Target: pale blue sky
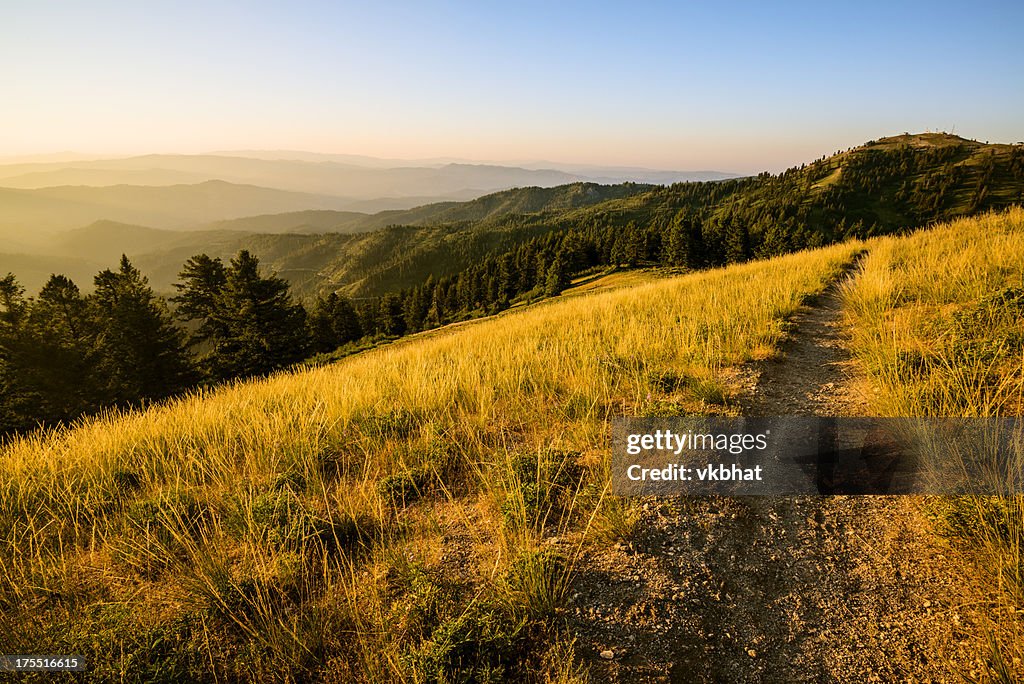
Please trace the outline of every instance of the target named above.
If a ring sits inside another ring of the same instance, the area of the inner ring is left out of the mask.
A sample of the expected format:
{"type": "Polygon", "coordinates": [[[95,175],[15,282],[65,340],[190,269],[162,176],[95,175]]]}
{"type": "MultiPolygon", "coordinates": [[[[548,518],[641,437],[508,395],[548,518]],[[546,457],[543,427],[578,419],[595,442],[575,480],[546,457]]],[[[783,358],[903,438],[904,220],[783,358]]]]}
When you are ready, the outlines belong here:
{"type": "Polygon", "coordinates": [[[561,161],[746,172],[778,169],[887,134],[954,128],[964,136],[1008,142],[1024,139],[1024,2],[765,3],[429,2],[64,2],[9,0],[0,4],[0,156],[70,150],[101,153],[194,152],[222,149],[298,149],[408,158],[447,156],[492,160],[554,159],[561,161]]]}

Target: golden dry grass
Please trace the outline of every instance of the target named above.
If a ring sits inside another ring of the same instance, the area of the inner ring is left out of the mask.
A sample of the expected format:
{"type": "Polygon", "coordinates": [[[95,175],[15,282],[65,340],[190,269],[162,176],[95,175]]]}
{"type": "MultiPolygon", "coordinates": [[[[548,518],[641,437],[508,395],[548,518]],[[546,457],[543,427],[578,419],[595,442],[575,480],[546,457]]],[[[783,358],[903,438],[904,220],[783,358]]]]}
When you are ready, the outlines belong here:
{"type": "Polygon", "coordinates": [[[1003,213],[952,222],[902,238],[874,239],[857,278],[846,291],[846,301],[854,326],[854,348],[880,390],[876,405],[888,415],[984,416],[1020,415],[1023,380],[1020,350],[1020,293],[1024,287],[1024,210],[1017,208],[1003,213]]]}
{"type": "MultiPolygon", "coordinates": [[[[853,330],[853,348],[875,388],[874,407],[882,416],[988,417],[1022,415],[1024,392],[1024,210],[1016,208],[1004,212],[951,222],[904,237],[873,240],[861,271],[844,292],[853,330]]],[[[1024,632],[1016,615],[1024,595],[1024,498],[1019,494],[1021,483],[1006,478],[1006,472],[1019,471],[1021,454],[1001,454],[1000,459],[1010,457],[1010,467],[989,470],[990,486],[1002,496],[936,497],[928,504],[947,533],[970,544],[994,582],[999,618],[992,627],[992,677],[1009,681],[1012,660],[1024,661],[1024,632]]]]}
{"type": "Polygon", "coordinates": [[[851,244],[610,291],[554,300],[510,315],[374,350],[328,366],[200,393],[140,412],[110,414],[63,430],[17,439],[0,449],[0,602],[4,613],[1,652],[80,652],[97,678],[172,680],[188,677],[354,681],[440,681],[528,676],[540,681],[583,681],[559,625],[560,601],[572,578],[573,553],[593,534],[617,535],[630,523],[628,510],[605,499],[609,417],[618,414],[714,410],[726,394],[719,373],[731,364],[771,354],[784,335],[783,319],[834,279],[859,246],[851,244]],[[544,543],[552,534],[572,540],[568,549],[544,543]]]}

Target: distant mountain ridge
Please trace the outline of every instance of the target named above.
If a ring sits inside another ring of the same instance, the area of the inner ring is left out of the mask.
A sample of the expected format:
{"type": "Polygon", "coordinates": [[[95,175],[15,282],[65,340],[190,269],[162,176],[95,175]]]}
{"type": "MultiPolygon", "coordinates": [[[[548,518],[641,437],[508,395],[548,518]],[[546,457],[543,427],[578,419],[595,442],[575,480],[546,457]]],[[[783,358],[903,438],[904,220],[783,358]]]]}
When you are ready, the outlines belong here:
{"type": "Polygon", "coordinates": [[[271,215],[247,217],[209,224],[206,228],[268,233],[275,232],[352,232],[371,231],[393,225],[421,226],[435,224],[480,221],[511,214],[527,214],[571,209],[638,194],[653,189],[654,185],[629,183],[614,185],[604,185],[593,183],[573,183],[549,188],[535,187],[515,188],[488,194],[469,201],[436,202],[404,210],[387,210],[373,214],[339,211],[296,212],[271,215]]]}
{"type": "MultiPolygon", "coordinates": [[[[313,210],[349,211],[367,214],[416,208],[443,201],[461,202],[511,188],[555,187],[576,182],[616,184],[647,172],[659,181],[721,178],[729,174],[626,170],[618,177],[597,176],[604,170],[596,166],[588,171],[591,175],[548,168],[523,168],[490,164],[447,162],[431,166],[392,166],[400,160],[374,160],[353,155],[302,155],[302,160],[210,155],[175,155],[153,154],[123,158],[0,164],[0,239],[31,245],[39,233],[72,229],[101,220],[177,229],[194,229],[206,223],[266,214],[313,210]]],[[[381,225],[377,220],[367,219],[365,229],[381,225]]]]}
{"type": "MultiPolygon", "coordinates": [[[[203,224],[179,239],[143,229],[122,239],[139,247],[132,257],[157,288],[167,292],[184,260],[198,252],[226,258],[243,247],[253,250],[267,266],[290,280],[300,297],[338,289],[356,296],[373,296],[458,272],[491,253],[510,250],[535,238],[592,230],[634,234],[639,230],[658,239],[681,215],[709,232],[709,240],[720,240],[720,232],[740,227],[749,248],[763,254],[850,237],[887,233],[1022,202],[1024,191],[1024,146],[982,143],[944,134],[921,134],[883,138],[773,175],[667,186],[628,184],[614,186],[576,183],[550,188],[528,187],[494,193],[466,202],[445,202],[372,215],[334,210],[311,210],[246,217],[203,224]]],[[[75,234],[79,245],[61,249],[62,264],[74,253],[86,254],[90,242],[100,245],[118,230],[102,223],[75,234]]],[[[0,273],[17,270],[11,258],[0,256],[0,273]]],[[[117,243],[104,253],[114,254],[117,243]]]]}
{"type": "Polygon", "coordinates": [[[177,228],[192,227],[215,220],[264,213],[277,213],[308,209],[341,209],[349,203],[344,198],[230,183],[220,180],[211,180],[195,184],[160,186],[115,185],[102,187],[64,186],[36,189],[13,189],[0,187],[0,230],[47,231],[65,230],[102,220],[145,225],[160,228],[177,228]]]}
{"type": "Polygon", "coordinates": [[[476,191],[478,195],[514,187],[535,186],[548,187],[574,182],[620,183],[625,181],[672,182],[687,180],[714,180],[734,176],[720,172],[687,172],[596,167],[562,169],[555,166],[526,168],[501,164],[452,161],[442,163],[404,162],[397,160],[375,160],[354,155],[319,155],[295,153],[300,159],[214,155],[146,155],[126,158],[77,161],[0,164],[0,188],[33,189],[69,185],[91,186],[191,184],[211,180],[297,192],[327,195],[358,201],[392,198],[417,197],[431,200],[465,198],[468,191],[476,191]]]}
{"type": "MultiPolygon", "coordinates": [[[[26,273],[24,284],[35,290],[48,276],[45,266],[48,256],[38,254],[40,250],[53,257],[55,271],[62,271],[87,288],[95,272],[115,262],[123,252],[146,266],[152,282],[159,290],[168,290],[184,260],[202,250],[228,257],[239,249],[256,245],[275,268],[292,269],[290,250],[301,242],[322,260],[334,247],[342,251],[355,244],[371,244],[376,240],[367,233],[351,239],[345,234],[370,232],[394,225],[463,224],[501,218],[508,215],[568,210],[648,191],[653,187],[628,183],[616,186],[576,183],[552,188],[527,187],[493,193],[470,201],[433,203],[403,211],[387,211],[374,214],[322,209],[266,214],[195,224],[192,230],[184,231],[144,225],[140,222],[98,220],[81,227],[57,233],[27,251],[22,245],[15,252],[0,253],[0,272],[26,273]]],[[[74,189],[54,189],[64,193],[73,193],[74,189]]],[[[302,265],[303,281],[310,279],[302,265]]],[[[0,202],[5,190],[0,189],[0,202]]],[[[361,256],[355,263],[363,264],[361,256]]]]}

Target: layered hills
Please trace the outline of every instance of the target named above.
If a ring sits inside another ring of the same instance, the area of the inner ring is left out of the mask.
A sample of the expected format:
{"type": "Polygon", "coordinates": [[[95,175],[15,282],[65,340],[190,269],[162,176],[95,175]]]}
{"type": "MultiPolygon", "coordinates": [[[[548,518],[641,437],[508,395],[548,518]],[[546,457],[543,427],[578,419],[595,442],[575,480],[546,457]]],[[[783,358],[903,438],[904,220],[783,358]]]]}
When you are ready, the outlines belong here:
{"type": "MultiPolygon", "coordinates": [[[[660,234],[682,215],[698,225],[712,243],[734,229],[751,254],[777,254],[807,245],[892,232],[1020,202],[1024,188],[1024,146],[982,143],[941,132],[883,138],[774,174],[764,173],[754,177],[667,185],[572,183],[551,188],[527,187],[492,193],[470,201],[432,203],[410,209],[367,214],[330,208],[331,198],[286,192],[249,198],[250,188],[235,188],[214,201],[202,193],[165,202],[177,213],[192,218],[194,232],[168,234],[150,229],[168,226],[166,214],[145,215],[139,208],[104,218],[141,227],[133,228],[101,222],[61,235],[49,248],[55,270],[68,268],[68,259],[79,259],[83,274],[126,251],[151,278],[157,289],[168,290],[183,260],[200,251],[225,258],[244,246],[288,279],[302,296],[338,289],[355,296],[373,296],[458,272],[488,254],[511,250],[533,238],[575,230],[640,228],[660,234]],[[203,222],[215,205],[222,213],[228,207],[251,214],[203,222]],[[276,211],[286,204],[298,205],[295,211],[276,211]]],[[[77,189],[53,188],[35,191],[46,202],[82,204],[81,194],[77,189]]],[[[0,272],[29,269],[25,257],[0,256],[0,272]]],[[[5,200],[23,198],[17,191],[5,190],[5,200]]],[[[42,273],[40,257],[32,256],[33,270],[42,273]]],[[[172,192],[167,188],[148,188],[150,195],[172,192]]],[[[106,189],[110,197],[125,189],[106,189]]]]}

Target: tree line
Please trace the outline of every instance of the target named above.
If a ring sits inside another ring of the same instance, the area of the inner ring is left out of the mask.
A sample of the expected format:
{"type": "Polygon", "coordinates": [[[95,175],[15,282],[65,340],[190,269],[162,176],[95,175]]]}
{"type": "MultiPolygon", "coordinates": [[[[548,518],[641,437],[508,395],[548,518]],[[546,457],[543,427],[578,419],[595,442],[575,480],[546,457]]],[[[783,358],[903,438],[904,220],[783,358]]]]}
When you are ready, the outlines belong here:
{"type": "Polygon", "coordinates": [[[0,434],[25,430],[37,425],[60,424],[107,407],[135,406],[173,396],[199,384],[255,376],[285,367],[307,357],[312,347],[307,312],[292,300],[286,280],[259,272],[257,258],[243,250],[227,264],[202,254],[185,263],[172,308],[151,289],[146,278],[123,256],[117,270],[104,270],[95,277],[93,291],[85,296],[76,284],[63,275],[52,275],[35,298],[26,298],[24,290],[11,273],[0,280],[0,434]]]}
{"type": "MultiPolygon", "coordinates": [[[[555,295],[567,286],[573,274],[592,269],[646,265],[698,269],[769,257],[849,239],[898,232],[957,215],[974,213],[1021,201],[1020,188],[1024,187],[1024,148],[1015,148],[998,157],[992,152],[972,165],[957,164],[973,154],[963,143],[922,149],[909,146],[874,147],[792,168],[778,174],[715,182],[674,184],[643,195],[643,202],[611,202],[574,212],[503,217],[505,244],[474,244],[488,233],[470,233],[465,242],[447,241],[443,250],[460,249],[459,262],[470,264],[440,277],[428,276],[422,283],[361,302],[356,306],[362,330],[368,334],[401,335],[507,309],[515,301],[555,295]],[[1016,188],[1014,196],[997,198],[990,190],[994,187],[1016,188]]],[[[419,259],[447,263],[453,255],[431,252],[419,259]]]]}
{"type": "Polygon", "coordinates": [[[107,407],[136,406],[174,396],[194,386],[262,375],[370,337],[391,338],[502,310],[518,299],[532,300],[557,295],[570,285],[573,274],[596,266],[661,264],[695,268],[750,258],[751,246],[739,222],[701,223],[682,211],[667,225],[594,225],[530,239],[513,249],[490,254],[469,269],[397,292],[356,302],[335,292],[316,298],[308,308],[293,298],[286,280],[260,271],[258,259],[244,249],[228,262],[202,254],[192,257],[183,266],[169,302],[154,293],[145,276],[123,255],[118,268],[96,274],[90,295],[65,276],[53,274],[35,297],[29,297],[11,273],[0,280],[0,432],[6,433],[66,422],[107,407]]]}
{"type": "Polygon", "coordinates": [[[642,195],[642,201],[616,200],[583,211],[500,218],[508,228],[490,235],[499,242],[461,245],[463,266],[438,277],[430,274],[410,287],[354,301],[334,291],[304,305],[294,300],[286,280],[260,272],[258,259],[245,249],[227,262],[201,253],[185,262],[169,302],[156,295],[143,275],[123,256],[118,269],[99,272],[87,296],[66,276],[54,274],[35,297],[28,297],[13,275],[0,279],[0,433],[30,429],[36,425],[62,423],[109,406],[133,406],[164,399],[199,385],[262,375],[367,339],[391,338],[506,309],[515,303],[559,295],[577,274],[621,267],[664,266],[693,270],[773,256],[834,241],[914,227],[952,210],[968,214],[998,205],[991,188],[1008,180],[1024,186],[1024,149],[1011,151],[1005,160],[990,156],[969,168],[955,164],[968,152],[958,145],[928,150],[866,148],[839,163],[825,159],[777,174],[721,182],[676,184],[642,195]],[[886,219],[877,210],[888,206],[886,219]]]}
{"type": "MultiPolygon", "coordinates": [[[[376,232],[370,259],[363,254],[346,262],[345,279],[357,283],[358,295],[377,296],[422,284],[431,273],[437,278],[456,274],[490,256],[515,249],[522,243],[545,235],[607,228],[623,231],[631,222],[644,229],[654,225],[662,236],[681,210],[703,225],[712,239],[705,245],[710,251],[718,248],[714,233],[732,233],[730,250],[773,255],[810,245],[896,232],[963,215],[1019,203],[1024,185],[1024,146],[980,150],[965,142],[950,141],[948,145],[932,147],[874,144],[772,174],[714,182],[682,183],[643,189],[637,193],[586,206],[566,209],[550,208],[538,213],[503,213],[479,221],[422,226],[393,226],[376,232]]],[[[708,261],[722,261],[722,254],[709,254],[708,261]]]]}

